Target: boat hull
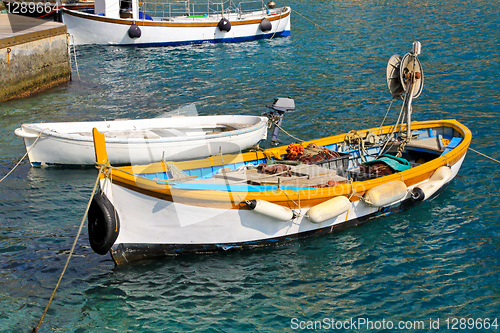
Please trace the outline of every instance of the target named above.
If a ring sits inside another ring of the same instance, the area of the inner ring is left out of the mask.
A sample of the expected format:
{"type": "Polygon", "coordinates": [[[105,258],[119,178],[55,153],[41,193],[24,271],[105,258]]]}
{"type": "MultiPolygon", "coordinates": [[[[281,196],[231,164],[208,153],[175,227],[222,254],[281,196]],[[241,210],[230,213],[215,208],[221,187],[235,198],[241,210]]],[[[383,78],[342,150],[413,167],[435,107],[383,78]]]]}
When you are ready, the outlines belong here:
{"type": "MultiPolygon", "coordinates": [[[[415,186],[410,187],[406,197],[381,207],[374,207],[361,200],[352,202],[348,211],[321,223],[314,223],[307,216],[307,208],[300,211],[298,217],[290,221],[283,222],[247,209],[234,209],[199,207],[176,202],[175,192],[171,201],[155,198],[120,185],[113,184],[103,179],[101,186],[105,194],[113,204],[120,219],[120,229],[118,237],[110,251],[113,260],[118,265],[142,259],[188,253],[204,253],[222,251],[249,249],[289,242],[295,239],[336,232],[365,223],[374,218],[410,208],[420,203],[412,197],[411,191],[415,186]]],[[[465,156],[451,168],[452,176],[447,183],[441,186],[441,190],[457,175],[465,156]]],[[[240,204],[233,196],[232,200],[236,204],[240,204]]],[[[434,196],[438,195],[438,190],[434,196]]]]}
{"type": "Polygon", "coordinates": [[[217,26],[219,17],[214,21],[182,21],[176,22],[109,18],[92,14],[69,10],[63,10],[62,17],[63,22],[67,25],[68,33],[72,35],[70,42],[76,45],[81,44],[133,45],[142,47],[229,42],[237,42],[286,36],[290,35],[290,8],[286,7],[286,11],[268,18],[272,26],[271,30],[263,32],[260,28],[260,24],[265,15],[254,15],[246,19],[234,20],[231,24],[230,32],[221,31],[217,26]],[[129,29],[134,22],[139,28],[141,33],[139,38],[130,38],[129,29]]]}
{"type": "Polygon", "coordinates": [[[208,116],[200,117],[163,118],[146,120],[95,122],[55,123],[25,124],[16,130],[16,135],[24,139],[30,162],[33,166],[56,165],[95,165],[94,143],[91,134],[93,128],[103,130],[115,130],[122,133],[123,137],[113,138],[108,138],[108,155],[110,162],[117,165],[144,164],[165,160],[187,160],[225,153],[236,153],[258,143],[267,137],[267,118],[254,116],[208,116]],[[182,133],[176,136],[179,131],[172,129],[172,137],[148,138],[137,136],[149,134],[148,128],[158,128],[164,123],[168,124],[163,126],[164,130],[170,130],[169,125],[181,129],[196,128],[200,130],[182,133]],[[221,124],[237,124],[248,126],[236,130],[207,135],[201,131],[202,127],[215,128],[221,124]],[[137,126],[138,131],[131,130],[133,126],[137,126]],[[75,132],[70,134],[62,130],[75,132]]]}

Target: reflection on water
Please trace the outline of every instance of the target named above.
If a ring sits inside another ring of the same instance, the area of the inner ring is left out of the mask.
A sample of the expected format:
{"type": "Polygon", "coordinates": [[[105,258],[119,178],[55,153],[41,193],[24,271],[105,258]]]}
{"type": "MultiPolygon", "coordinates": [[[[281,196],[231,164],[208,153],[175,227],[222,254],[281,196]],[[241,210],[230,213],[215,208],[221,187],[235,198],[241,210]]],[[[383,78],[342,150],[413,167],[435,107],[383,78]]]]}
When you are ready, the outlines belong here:
{"type": "MultiPolygon", "coordinates": [[[[414,40],[422,42],[421,60],[426,77],[422,95],[414,103],[414,119],[457,118],[473,131],[472,147],[498,159],[500,131],[497,122],[499,89],[498,12],[494,2],[424,2],[390,3],[386,1],[316,1],[297,1],[292,7],[332,33],[327,33],[292,12],[292,33],[291,37],[236,44],[209,44],[164,48],[77,47],[80,80],[29,98],[0,103],[0,175],[6,174],[25,152],[23,141],[12,134],[21,123],[154,117],[193,102],[201,115],[224,114],[262,114],[275,97],[293,97],[297,110],[287,115],[283,127],[293,135],[304,140],[379,125],[388,108],[390,95],[385,84],[385,68],[390,55],[408,53],[414,40]]],[[[75,254],[42,327],[43,332],[64,331],[169,331],[277,332],[290,331],[290,319],[313,320],[365,317],[375,320],[423,320],[453,317],[492,318],[498,315],[499,243],[498,201],[495,194],[499,184],[498,165],[469,152],[458,178],[437,198],[410,211],[378,219],[345,232],[302,240],[279,247],[246,252],[232,252],[203,256],[180,256],[115,269],[109,256],[99,256],[90,249],[86,230],[78,241],[75,254]]],[[[26,160],[0,186],[0,331],[26,331],[37,323],[70,250],[98,171],[92,168],[30,168],[26,160]]],[[[399,110],[393,110],[386,122],[394,122],[399,110]]],[[[281,133],[285,145],[294,140],[281,133]]]]}

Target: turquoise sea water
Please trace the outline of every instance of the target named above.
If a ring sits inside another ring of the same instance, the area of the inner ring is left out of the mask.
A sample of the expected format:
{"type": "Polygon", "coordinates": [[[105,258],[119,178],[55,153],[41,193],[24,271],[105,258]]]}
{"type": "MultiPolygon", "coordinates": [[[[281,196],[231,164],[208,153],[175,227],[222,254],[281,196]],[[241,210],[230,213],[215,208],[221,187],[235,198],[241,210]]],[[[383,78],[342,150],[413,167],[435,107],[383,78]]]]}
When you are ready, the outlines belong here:
{"type": "MultiPolygon", "coordinates": [[[[115,267],[109,256],[99,256],[90,249],[86,228],[80,238],[68,270],[41,327],[41,332],[274,332],[331,331],[335,321],[372,322],[372,326],[346,325],[348,332],[374,331],[435,331],[437,319],[440,331],[495,332],[500,326],[480,329],[468,319],[500,324],[500,237],[499,165],[470,151],[457,178],[440,196],[409,211],[384,217],[344,232],[297,241],[287,245],[246,252],[233,252],[197,256],[189,255],[144,262],[125,267],[115,267]],[[397,329],[400,322],[412,329],[397,329]]],[[[391,54],[408,52],[414,39],[422,43],[421,61],[424,68],[425,82],[422,95],[414,102],[414,119],[456,118],[472,130],[472,148],[500,159],[500,51],[500,18],[495,1],[409,1],[397,3],[386,1],[294,1],[286,4],[331,32],[325,32],[292,12],[292,37],[235,44],[202,45],[164,48],[77,47],[80,81],[74,69],[72,83],[29,98],[0,103],[0,177],[6,174],[25,153],[23,142],[12,133],[22,122],[90,120],[151,117],[193,102],[201,114],[261,114],[277,95],[295,98],[296,112],[287,115],[283,127],[297,138],[308,139],[379,125],[391,100],[385,81],[385,68],[391,54]]],[[[25,160],[0,186],[0,332],[27,332],[37,324],[61,271],[83,215],[97,173],[95,169],[31,168],[25,160]]],[[[395,121],[397,111],[393,110],[388,121],[395,121]]],[[[293,141],[284,134],[280,135],[286,144],[293,141]]]]}

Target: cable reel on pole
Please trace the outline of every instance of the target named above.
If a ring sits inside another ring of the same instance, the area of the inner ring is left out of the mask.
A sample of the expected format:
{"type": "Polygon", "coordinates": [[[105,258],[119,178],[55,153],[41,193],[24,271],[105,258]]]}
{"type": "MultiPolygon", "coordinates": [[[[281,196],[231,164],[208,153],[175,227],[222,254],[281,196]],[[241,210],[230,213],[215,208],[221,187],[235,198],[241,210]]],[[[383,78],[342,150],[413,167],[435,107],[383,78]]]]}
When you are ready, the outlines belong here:
{"type": "Polygon", "coordinates": [[[413,44],[412,52],[407,53],[405,56],[393,55],[389,60],[387,67],[386,75],[388,87],[392,95],[393,99],[399,98],[403,99],[403,107],[406,107],[407,129],[407,141],[411,140],[411,123],[412,103],[413,99],[419,97],[422,91],[424,79],[422,66],[417,56],[421,53],[421,46],[420,42],[416,41],[413,44]]]}

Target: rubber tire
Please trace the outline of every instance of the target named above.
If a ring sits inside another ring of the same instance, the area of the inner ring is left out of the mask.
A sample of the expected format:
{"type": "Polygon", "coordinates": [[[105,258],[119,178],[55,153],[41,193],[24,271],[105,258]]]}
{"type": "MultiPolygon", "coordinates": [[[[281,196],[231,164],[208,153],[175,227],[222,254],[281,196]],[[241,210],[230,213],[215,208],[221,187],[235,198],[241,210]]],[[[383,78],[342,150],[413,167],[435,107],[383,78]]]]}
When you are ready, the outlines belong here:
{"type": "Polygon", "coordinates": [[[422,189],[418,188],[420,187],[415,187],[412,192],[412,199],[417,202],[423,201],[425,198],[425,194],[422,189]]]}
{"type": "Polygon", "coordinates": [[[118,237],[120,225],[118,214],[109,200],[105,195],[99,192],[95,194],[91,203],[88,214],[88,223],[89,239],[91,247],[97,254],[104,255],[109,251],[118,237]]]}

